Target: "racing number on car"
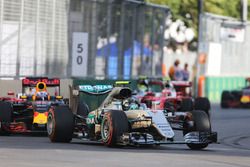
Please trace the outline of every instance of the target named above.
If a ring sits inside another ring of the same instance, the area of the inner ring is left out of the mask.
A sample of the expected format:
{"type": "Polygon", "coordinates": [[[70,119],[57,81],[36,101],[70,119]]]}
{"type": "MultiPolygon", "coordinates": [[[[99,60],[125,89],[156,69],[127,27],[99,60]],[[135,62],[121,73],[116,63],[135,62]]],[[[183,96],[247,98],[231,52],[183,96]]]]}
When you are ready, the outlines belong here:
{"type": "MultiPolygon", "coordinates": [[[[81,55],[78,55],[76,60],[78,65],[81,65],[83,63],[83,59],[81,55]]],[[[81,43],[77,45],[77,53],[81,54],[83,51],[83,47],[81,43]]]]}

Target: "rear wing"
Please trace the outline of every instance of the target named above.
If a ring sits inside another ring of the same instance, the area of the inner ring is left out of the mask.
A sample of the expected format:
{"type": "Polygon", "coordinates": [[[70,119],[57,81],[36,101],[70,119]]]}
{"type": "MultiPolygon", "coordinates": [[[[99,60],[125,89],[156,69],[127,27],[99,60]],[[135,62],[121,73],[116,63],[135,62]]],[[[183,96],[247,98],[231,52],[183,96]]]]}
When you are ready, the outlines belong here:
{"type": "Polygon", "coordinates": [[[85,93],[92,95],[102,95],[110,92],[113,88],[113,86],[111,85],[80,85],[74,90],[72,90],[76,92],[72,94],[76,95],[78,93],[75,91],[77,91],[85,93]]]}
{"type": "MultiPolygon", "coordinates": [[[[112,91],[113,87],[112,85],[81,85],[73,87],[69,85],[70,93],[70,97],[69,101],[70,107],[73,112],[76,112],[77,110],[78,105],[80,100],[80,93],[84,93],[86,95],[90,95],[88,98],[91,98],[91,95],[93,95],[100,97],[101,97],[102,94],[104,96],[112,91]]],[[[97,101],[99,101],[98,99],[97,101]]]]}
{"type": "Polygon", "coordinates": [[[47,87],[53,87],[60,86],[60,80],[59,78],[55,78],[39,77],[28,77],[22,80],[22,86],[25,87],[36,87],[37,83],[41,82],[45,83],[47,87]]]}
{"type": "Polygon", "coordinates": [[[114,87],[128,87],[128,86],[130,83],[130,81],[117,81],[113,84],[115,85],[106,84],[108,85],[104,84],[96,85],[80,85],[76,87],[76,89],[72,90],[76,92],[72,94],[79,94],[79,92],[81,92],[92,95],[101,95],[111,92],[114,87]]]}

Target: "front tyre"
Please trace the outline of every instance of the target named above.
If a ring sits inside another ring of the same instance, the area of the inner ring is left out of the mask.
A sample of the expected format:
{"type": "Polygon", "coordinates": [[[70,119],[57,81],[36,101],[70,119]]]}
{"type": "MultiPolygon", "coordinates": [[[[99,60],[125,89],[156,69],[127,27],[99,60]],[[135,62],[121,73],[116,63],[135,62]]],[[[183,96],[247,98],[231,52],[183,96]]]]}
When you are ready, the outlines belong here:
{"type": "Polygon", "coordinates": [[[56,106],[54,110],[50,110],[48,114],[47,129],[48,135],[52,143],[53,142],[64,142],[66,143],[71,141],[72,140],[74,124],[74,116],[70,109],[69,110],[68,106],[56,106]]]}
{"type": "Polygon", "coordinates": [[[194,106],[194,110],[201,110],[205,112],[205,114],[206,112],[209,117],[210,115],[210,113],[209,112],[211,108],[211,105],[209,99],[205,97],[197,97],[195,100],[194,106]]]}
{"type": "MultiPolygon", "coordinates": [[[[193,131],[204,132],[211,132],[211,125],[210,120],[207,114],[203,111],[201,111],[195,110],[191,112],[192,114],[192,118],[194,122],[194,127],[192,129],[186,130],[184,131],[184,135],[188,133],[193,131]]],[[[206,148],[208,145],[208,143],[197,144],[189,143],[187,145],[190,149],[195,150],[200,150],[206,148]]]]}
{"type": "Polygon", "coordinates": [[[114,147],[119,142],[119,138],[125,133],[128,132],[128,120],[126,115],[123,111],[115,110],[111,110],[107,112],[104,115],[101,125],[101,132],[102,140],[104,144],[110,147],[114,147]]]}

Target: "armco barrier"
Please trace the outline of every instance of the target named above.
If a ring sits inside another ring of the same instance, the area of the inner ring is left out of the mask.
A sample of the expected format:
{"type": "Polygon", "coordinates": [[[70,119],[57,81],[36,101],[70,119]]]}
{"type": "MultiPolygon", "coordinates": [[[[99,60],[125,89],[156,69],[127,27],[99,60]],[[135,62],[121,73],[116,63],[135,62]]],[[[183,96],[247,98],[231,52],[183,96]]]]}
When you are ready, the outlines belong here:
{"type": "MultiPolygon", "coordinates": [[[[81,93],[80,96],[80,102],[84,102],[89,106],[90,110],[94,110],[95,109],[102,103],[106,96],[107,95],[90,95],[81,93]]],[[[108,84],[113,85],[118,80],[96,80],[74,79],[73,82],[73,86],[84,85],[93,85],[108,84]]],[[[136,88],[136,80],[128,80],[132,82],[131,83],[129,86],[132,90],[135,90],[136,88]]]]}
{"type": "Polygon", "coordinates": [[[221,96],[223,90],[235,90],[233,89],[239,90],[243,87],[245,86],[245,77],[208,77],[208,75],[205,79],[205,96],[209,98],[211,102],[220,102],[221,96]]]}

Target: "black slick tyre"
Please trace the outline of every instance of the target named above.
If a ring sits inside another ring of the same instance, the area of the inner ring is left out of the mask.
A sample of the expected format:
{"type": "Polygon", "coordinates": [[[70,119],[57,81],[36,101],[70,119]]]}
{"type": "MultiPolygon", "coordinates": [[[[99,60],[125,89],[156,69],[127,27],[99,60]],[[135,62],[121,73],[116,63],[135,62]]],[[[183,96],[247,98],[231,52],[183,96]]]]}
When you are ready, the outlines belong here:
{"type": "Polygon", "coordinates": [[[0,121],[3,122],[8,122],[8,123],[12,121],[12,115],[13,109],[11,103],[2,101],[0,101],[0,109],[1,107],[0,116],[0,121]]]}
{"type": "Polygon", "coordinates": [[[184,112],[188,111],[192,111],[193,109],[193,102],[191,98],[184,98],[183,100],[182,98],[181,104],[180,111],[184,111],[184,112]]]}
{"type": "Polygon", "coordinates": [[[220,102],[221,108],[229,108],[229,103],[231,102],[232,98],[232,94],[228,91],[223,91],[221,97],[221,104],[220,102]]]}
{"type": "MultiPolygon", "coordinates": [[[[193,131],[198,132],[211,132],[211,125],[210,120],[208,116],[204,111],[195,110],[191,112],[192,114],[192,118],[194,122],[194,127],[188,130],[186,130],[184,131],[184,135],[188,133],[193,131]]],[[[205,148],[209,145],[207,143],[197,144],[192,144],[190,143],[186,145],[193,150],[200,150],[205,148]]]]}
{"type": "Polygon", "coordinates": [[[72,140],[74,125],[74,116],[68,106],[56,106],[54,110],[50,110],[48,114],[47,130],[49,138],[50,138],[51,142],[64,142],[66,143],[71,141],[72,140]]]}
{"type": "Polygon", "coordinates": [[[110,147],[113,147],[117,145],[117,142],[119,142],[119,138],[125,133],[128,132],[128,122],[126,114],[122,111],[116,110],[111,110],[107,112],[104,115],[101,125],[101,132],[102,140],[104,144],[110,147]]]}
{"type": "Polygon", "coordinates": [[[12,104],[8,102],[0,101],[0,109],[1,107],[0,116],[0,125],[1,123],[0,130],[0,135],[8,135],[10,134],[5,127],[5,126],[9,125],[12,121],[12,117],[13,109],[12,104]]]}
{"type": "Polygon", "coordinates": [[[209,117],[210,115],[209,111],[211,107],[210,102],[208,99],[209,98],[203,97],[199,97],[195,99],[194,110],[201,110],[205,112],[205,114],[206,112],[209,117]]]}

